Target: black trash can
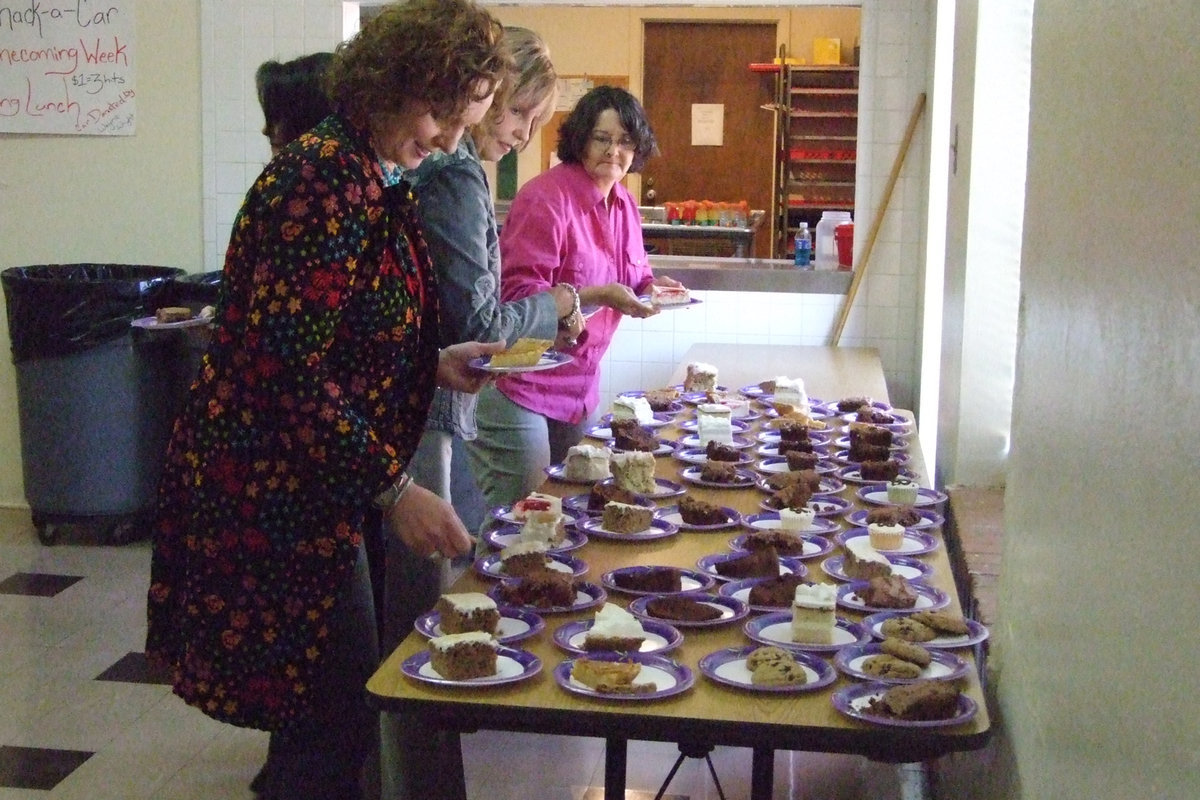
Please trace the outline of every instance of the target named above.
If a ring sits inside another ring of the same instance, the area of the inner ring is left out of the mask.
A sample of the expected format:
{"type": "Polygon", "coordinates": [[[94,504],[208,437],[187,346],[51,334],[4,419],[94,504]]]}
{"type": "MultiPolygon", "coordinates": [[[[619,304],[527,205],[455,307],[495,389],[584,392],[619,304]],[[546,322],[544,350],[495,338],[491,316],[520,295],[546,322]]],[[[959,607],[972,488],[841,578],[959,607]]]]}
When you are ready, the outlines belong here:
{"type": "Polygon", "coordinates": [[[14,267],[1,272],[16,378],[24,490],[40,540],[54,543],[58,524],[101,525],[110,541],[128,541],[144,535],[175,411],[172,387],[179,369],[181,338],[146,335],[131,326],[134,320],[149,316],[169,298],[168,288],[185,270],[160,266],[82,263],[14,267]]]}

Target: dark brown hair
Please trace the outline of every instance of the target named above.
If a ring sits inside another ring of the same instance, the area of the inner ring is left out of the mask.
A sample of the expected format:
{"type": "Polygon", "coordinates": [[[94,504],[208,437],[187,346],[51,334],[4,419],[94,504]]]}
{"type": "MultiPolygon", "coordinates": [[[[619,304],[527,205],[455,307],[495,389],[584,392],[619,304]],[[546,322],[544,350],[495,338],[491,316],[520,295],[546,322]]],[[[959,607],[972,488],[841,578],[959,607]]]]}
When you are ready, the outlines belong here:
{"type": "Polygon", "coordinates": [[[629,172],[636,173],[644,166],[649,157],[657,152],[657,142],[643,107],[631,93],[618,87],[603,85],[592,88],[580,99],[559,128],[557,155],[560,160],[567,163],[581,163],[593,130],[600,115],[605,110],[612,109],[617,112],[620,122],[634,143],[634,154],[629,172]]]}
{"type": "Polygon", "coordinates": [[[282,63],[276,60],[266,61],[257,68],[255,76],[258,97],[265,119],[264,133],[270,138],[273,146],[281,146],[315,125],[332,112],[332,106],[325,92],[325,76],[333,54],[326,51],[307,55],[282,63]]]}
{"type": "Polygon", "coordinates": [[[470,103],[489,96],[511,68],[511,61],[502,48],[502,25],[472,0],[412,0],[385,5],[378,15],[366,23],[356,36],[338,46],[329,73],[329,93],[337,109],[361,126],[371,115],[402,113],[409,101],[427,103],[434,118],[443,121],[460,117],[470,103]]]}

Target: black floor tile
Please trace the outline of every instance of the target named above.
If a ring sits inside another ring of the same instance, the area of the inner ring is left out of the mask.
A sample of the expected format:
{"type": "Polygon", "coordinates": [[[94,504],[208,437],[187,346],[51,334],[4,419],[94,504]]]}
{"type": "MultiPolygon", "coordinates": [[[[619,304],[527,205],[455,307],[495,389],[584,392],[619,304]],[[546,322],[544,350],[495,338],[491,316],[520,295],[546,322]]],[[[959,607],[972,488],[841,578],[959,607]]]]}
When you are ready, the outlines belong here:
{"type": "Polygon", "coordinates": [[[0,745],[0,787],[49,791],[92,756],[93,752],[68,750],[20,747],[0,745]]]}
{"type": "Polygon", "coordinates": [[[124,656],[97,676],[96,680],[134,683],[170,685],[170,680],[165,670],[155,669],[147,660],[143,652],[130,652],[124,656]]]}
{"type": "Polygon", "coordinates": [[[52,597],[84,578],[82,576],[63,575],[43,573],[33,573],[17,572],[0,582],[0,594],[52,597]]]}

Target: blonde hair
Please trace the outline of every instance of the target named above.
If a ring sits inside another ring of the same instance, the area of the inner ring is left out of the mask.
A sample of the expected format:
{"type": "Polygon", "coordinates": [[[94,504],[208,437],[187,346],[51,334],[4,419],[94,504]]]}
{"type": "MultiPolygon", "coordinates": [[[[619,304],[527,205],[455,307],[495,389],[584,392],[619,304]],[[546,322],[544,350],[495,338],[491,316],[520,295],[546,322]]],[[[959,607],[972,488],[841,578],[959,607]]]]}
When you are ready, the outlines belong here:
{"type": "MultiPolygon", "coordinates": [[[[534,123],[534,131],[546,124],[554,112],[554,100],[558,89],[557,76],[546,42],[535,32],[524,27],[506,26],[501,43],[503,51],[512,61],[512,71],[505,76],[497,92],[492,106],[483,124],[489,128],[495,125],[511,107],[530,108],[546,103],[542,113],[534,123]]],[[[522,144],[521,149],[528,145],[527,141],[522,144]]]]}

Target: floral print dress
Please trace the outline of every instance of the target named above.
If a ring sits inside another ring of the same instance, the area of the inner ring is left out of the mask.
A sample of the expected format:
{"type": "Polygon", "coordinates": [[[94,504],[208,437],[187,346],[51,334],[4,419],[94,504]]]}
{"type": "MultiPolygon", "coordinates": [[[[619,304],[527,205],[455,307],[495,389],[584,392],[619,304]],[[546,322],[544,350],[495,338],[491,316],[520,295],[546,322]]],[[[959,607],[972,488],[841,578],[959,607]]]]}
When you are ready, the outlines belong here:
{"type": "Polygon", "coordinates": [[[437,359],[435,286],[407,184],[384,188],[379,164],[365,134],[334,115],[294,142],[268,164],[247,195],[233,227],[211,343],[173,432],[159,489],[148,604],[147,654],[169,666],[176,694],[213,717],[241,726],[280,730],[307,718],[312,677],[324,658],[331,611],[354,566],[369,500],[389,485],[404,467],[419,439],[434,386],[437,359]]]}

